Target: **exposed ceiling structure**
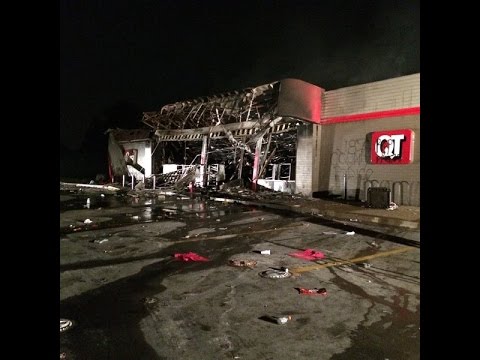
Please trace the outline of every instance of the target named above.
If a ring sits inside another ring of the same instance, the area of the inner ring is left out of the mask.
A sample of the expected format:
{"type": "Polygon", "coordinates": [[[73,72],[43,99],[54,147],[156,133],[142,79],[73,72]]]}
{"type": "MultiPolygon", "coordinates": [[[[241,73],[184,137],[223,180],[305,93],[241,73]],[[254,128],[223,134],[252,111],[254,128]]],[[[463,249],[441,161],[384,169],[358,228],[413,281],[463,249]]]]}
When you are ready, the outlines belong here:
{"type": "Polygon", "coordinates": [[[183,101],[163,106],[159,111],[144,112],[142,122],[154,129],[156,137],[172,162],[189,164],[195,162],[201,152],[202,142],[208,135],[208,151],[209,163],[230,163],[247,156],[252,157],[259,140],[261,139],[261,166],[265,167],[266,163],[294,162],[296,150],[296,128],[304,121],[316,122],[319,112],[322,89],[297,79],[287,79],[237,91],[183,101]]]}
{"type": "Polygon", "coordinates": [[[148,112],[144,112],[142,122],[155,129],[162,130],[173,130],[194,129],[254,120],[258,120],[274,114],[277,103],[280,81],[252,88],[206,97],[201,97],[191,100],[184,101],[166,105],[162,107],[160,111],[148,112]]]}

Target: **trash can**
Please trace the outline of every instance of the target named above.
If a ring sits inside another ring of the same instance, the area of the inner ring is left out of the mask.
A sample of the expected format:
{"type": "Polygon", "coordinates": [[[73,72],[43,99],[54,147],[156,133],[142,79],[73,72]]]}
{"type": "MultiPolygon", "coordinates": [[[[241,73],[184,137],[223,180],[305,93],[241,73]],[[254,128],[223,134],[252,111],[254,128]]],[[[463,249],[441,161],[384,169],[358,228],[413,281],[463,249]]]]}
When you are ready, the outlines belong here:
{"type": "Polygon", "coordinates": [[[367,206],[371,208],[387,209],[390,205],[391,199],[391,189],[384,187],[370,187],[367,191],[367,206]]]}

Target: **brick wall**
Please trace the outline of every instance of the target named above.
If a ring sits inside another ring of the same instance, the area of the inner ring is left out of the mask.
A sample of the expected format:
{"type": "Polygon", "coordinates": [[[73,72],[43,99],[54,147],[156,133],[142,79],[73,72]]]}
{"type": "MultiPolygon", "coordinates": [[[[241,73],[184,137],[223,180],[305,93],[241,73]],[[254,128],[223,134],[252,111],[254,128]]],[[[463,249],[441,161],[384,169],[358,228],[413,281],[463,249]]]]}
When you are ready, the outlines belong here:
{"type": "Polygon", "coordinates": [[[406,76],[338,89],[326,91],[324,94],[322,110],[322,122],[328,121],[330,118],[339,116],[382,111],[396,109],[415,107],[420,105],[420,73],[406,76]]]}
{"type": "Polygon", "coordinates": [[[297,127],[297,142],[296,165],[296,173],[295,178],[296,182],[295,187],[296,188],[295,192],[307,196],[311,196],[312,192],[313,170],[313,151],[315,143],[314,134],[313,130],[315,125],[305,123],[297,127]]]}
{"type": "Polygon", "coordinates": [[[349,198],[366,199],[366,189],[370,186],[380,186],[389,187],[392,191],[392,199],[399,205],[410,205],[419,206],[420,198],[420,115],[408,116],[334,124],[322,126],[319,172],[317,176],[320,180],[316,191],[328,191],[333,194],[344,195],[344,173],[347,177],[347,194],[349,198]],[[370,164],[370,142],[367,136],[370,132],[396,129],[411,129],[415,134],[413,160],[411,164],[397,165],[378,165],[370,164]]]}

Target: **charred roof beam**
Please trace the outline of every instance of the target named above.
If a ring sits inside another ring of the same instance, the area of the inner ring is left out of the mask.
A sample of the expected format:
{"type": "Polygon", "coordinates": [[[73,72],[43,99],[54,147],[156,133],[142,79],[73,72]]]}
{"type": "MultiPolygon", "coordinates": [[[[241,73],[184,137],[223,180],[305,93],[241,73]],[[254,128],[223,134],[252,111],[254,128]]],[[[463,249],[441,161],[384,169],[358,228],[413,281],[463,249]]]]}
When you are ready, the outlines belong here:
{"type": "MultiPolygon", "coordinates": [[[[296,129],[296,121],[280,121],[283,119],[279,117],[265,124],[261,124],[257,121],[248,121],[240,123],[235,123],[192,129],[170,130],[158,130],[154,133],[159,141],[202,141],[202,137],[209,134],[212,139],[230,138],[230,134],[235,138],[240,138],[250,137],[254,139],[258,138],[257,133],[261,133],[264,135],[268,133],[277,134],[292,131],[296,129]]],[[[249,139],[246,141],[250,143],[253,140],[249,139]]]]}

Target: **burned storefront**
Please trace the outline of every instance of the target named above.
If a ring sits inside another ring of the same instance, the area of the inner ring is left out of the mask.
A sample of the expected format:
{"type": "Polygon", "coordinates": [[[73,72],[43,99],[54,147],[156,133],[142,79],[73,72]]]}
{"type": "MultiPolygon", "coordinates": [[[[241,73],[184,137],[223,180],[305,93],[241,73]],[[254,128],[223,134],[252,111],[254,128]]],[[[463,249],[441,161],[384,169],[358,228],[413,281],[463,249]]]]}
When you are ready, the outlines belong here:
{"type": "MultiPolygon", "coordinates": [[[[297,131],[306,122],[318,122],[320,118],[322,89],[318,87],[296,79],[287,79],[276,82],[242,90],[165,105],[158,111],[144,113],[142,122],[150,127],[153,133],[151,140],[153,148],[150,162],[157,186],[163,182],[178,181],[188,175],[197,187],[217,187],[226,182],[236,182],[254,190],[259,186],[295,193],[296,153],[297,131]]],[[[124,172],[113,171],[114,176],[125,175],[124,172]]],[[[132,175],[130,169],[127,174],[132,175]]]]}
{"type": "MultiPolygon", "coordinates": [[[[143,182],[150,182],[152,187],[177,184],[185,186],[191,183],[202,188],[220,187],[226,183],[238,184],[254,190],[267,188],[277,191],[313,196],[333,196],[364,201],[369,187],[387,187],[398,204],[419,205],[419,128],[420,112],[419,73],[392,79],[327,91],[315,85],[296,79],[286,79],[246,89],[167,104],[157,111],[144,112],[142,122],[151,129],[149,139],[143,139],[150,158],[144,160],[143,182]]],[[[133,178],[131,167],[127,172],[118,165],[112,176],[127,175],[133,178]]],[[[135,147],[126,150],[124,142],[123,151],[124,159],[127,150],[134,151],[135,147]]]]}

